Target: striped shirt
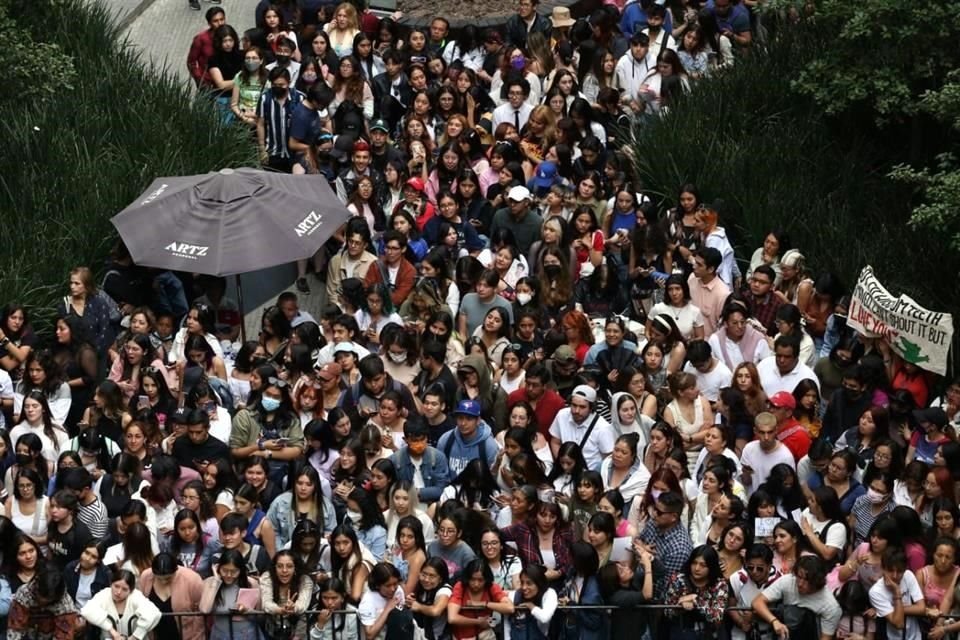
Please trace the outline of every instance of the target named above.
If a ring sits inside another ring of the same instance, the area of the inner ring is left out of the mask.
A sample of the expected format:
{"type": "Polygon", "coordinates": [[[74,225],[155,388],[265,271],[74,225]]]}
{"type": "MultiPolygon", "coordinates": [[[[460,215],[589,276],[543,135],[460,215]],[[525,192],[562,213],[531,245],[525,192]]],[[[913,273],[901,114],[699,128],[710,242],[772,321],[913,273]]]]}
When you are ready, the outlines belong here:
{"type": "Polygon", "coordinates": [[[303,93],[292,89],[282,104],[273,97],[271,90],[267,89],[261,94],[257,108],[257,117],[264,120],[265,138],[265,146],[268,156],[272,157],[291,158],[287,143],[292,115],[295,108],[305,97],[303,93]]]}
{"type": "Polygon", "coordinates": [[[94,539],[102,539],[106,538],[108,531],[108,512],[102,501],[97,498],[88,505],[80,505],[77,517],[89,530],[94,539]]]}

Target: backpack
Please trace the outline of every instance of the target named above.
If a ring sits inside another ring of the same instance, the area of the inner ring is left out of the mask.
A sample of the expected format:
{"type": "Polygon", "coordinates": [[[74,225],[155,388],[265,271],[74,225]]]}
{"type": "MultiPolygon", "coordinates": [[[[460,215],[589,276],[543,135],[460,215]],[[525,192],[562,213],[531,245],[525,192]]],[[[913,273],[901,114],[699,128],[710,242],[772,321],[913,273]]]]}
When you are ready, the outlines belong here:
{"type": "Polygon", "coordinates": [[[414,621],[412,609],[403,608],[405,609],[396,609],[389,614],[385,626],[385,640],[410,640],[414,634],[414,621]]]}
{"type": "MultiPolygon", "coordinates": [[[[785,605],[781,604],[771,609],[774,614],[788,629],[790,638],[808,639],[820,637],[820,628],[818,615],[810,609],[796,605],[785,605]]],[[[765,637],[774,637],[771,630],[765,637]]]]}

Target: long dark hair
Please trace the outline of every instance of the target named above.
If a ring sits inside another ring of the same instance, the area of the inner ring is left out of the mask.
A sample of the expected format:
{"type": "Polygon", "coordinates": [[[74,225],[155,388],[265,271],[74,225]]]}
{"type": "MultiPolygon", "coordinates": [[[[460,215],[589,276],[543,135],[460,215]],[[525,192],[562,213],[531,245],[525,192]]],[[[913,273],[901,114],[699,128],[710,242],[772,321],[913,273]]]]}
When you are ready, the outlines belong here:
{"type": "MultiPolygon", "coordinates": [[[[238,572],[237,583],[240,588],[246,588],[249,583],[246,562],[241,552],[235,549],[224,549],[220,556],[219,567],[226,565],[232,565],[238,568],[238,572]]],[[[216,597],[217,604],[224,604],[222,596],[223,590],[223,584],[221,584],[216,597]]]]}
{"type": "Polygon", "coordinates": [[[175,515],[173,530],[170,535],[170,551],[175,556],[179,556],[182,546],[185,542],[181,539],[178,530],[179,524],[185,520],[189,520],[193,522],[197,529],[197,557],[199,558],[203,551],[205,546],[205,542],[203,538],[204,534],[200,520],[197,514],[189,509],[183,508],[175,515]]]}
{"type": "Polygon", "coordinates": [[[274,557],[269,571],[272,583],[273,597],[275,602],[282,602],[280,591],[281,587],[279,578],[276,570],[277,560],[283,557],[288,557],[294,562],[294,572],[289,585],[290,600],[297,599],[292,595],[299,591],[303,576],[307,574],[305,573],[304,566],[299,557],[293,550],[278,550],[274,557]]]}

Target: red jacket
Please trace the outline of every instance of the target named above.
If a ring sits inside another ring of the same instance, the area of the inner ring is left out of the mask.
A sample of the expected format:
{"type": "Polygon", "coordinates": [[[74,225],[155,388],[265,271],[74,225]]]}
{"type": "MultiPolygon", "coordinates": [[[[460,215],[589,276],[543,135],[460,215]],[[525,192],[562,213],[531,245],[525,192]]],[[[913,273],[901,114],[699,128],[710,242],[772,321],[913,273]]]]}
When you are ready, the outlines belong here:
{"type": "Polygon", "coordinates": [[[197,86],[203,86],[210,83],[207,67],[209,59],[213,56],[214,52],[212,30],[206,29],[195,36],[191,45],[187,60],[188,69],[197,86]]]}
{"type": "Polygon", "coordinates": [[[790,450],[794,457],[796,462],[806,456],[811,445],[811,439],[805,428],[795,419],[790,417],[778,431],[777,438],[790,450]]]}
{"type": "MultiPolygon", "coordinates": [[[[391,299],[396,310],[399,309],[402,304],[413,290],[417,274],[416,269],[408,260],[402,259],[400,264],[398,273],[396,277],[396,281],[391,293],[391,299]]],[[[367,272],[364,280],[365,286],[369,287],[370,285],[383,282],[381,275],[381,270],[386,271],[387,267],[381,258],[375,263],[371,264],[367,272]]]]}
{"type": "MultiPolygon", "coordinates": [[[[549,442],[549,429],[560,410],[566,407],[566,403],[558,393],[551,389],[546,389],[544,393],[539,399],[534,409],[537,420],[538,429],[549,442]]],[[[516,404],[523,401],[532,404],[524,386],[508,394],[507,405],[508,412],[516,404]]]]}

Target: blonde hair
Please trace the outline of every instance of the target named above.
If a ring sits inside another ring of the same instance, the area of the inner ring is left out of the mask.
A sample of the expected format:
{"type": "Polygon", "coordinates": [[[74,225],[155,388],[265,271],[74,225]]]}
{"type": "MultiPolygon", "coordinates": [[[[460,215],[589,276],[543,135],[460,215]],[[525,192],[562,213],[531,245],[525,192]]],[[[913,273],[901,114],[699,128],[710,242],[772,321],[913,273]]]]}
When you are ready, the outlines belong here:
{"type": "Polygon", "coordinates": [[[348,2],[343,2],[337,6],[334,12],[334,20],[332,29],[337,29],[335,19],[336,15],[342,11],[346,12],[349,23],[348,30],[359,31],[359,20],[355,6],[348,2]]]}
{"type": "Polygon", "coordinates": [[[536,118],[541,119],[545,122],[544,131],[542,138],[545,149],[553,144],[556,138],[556,120],[555,115],[551,109],[545,105],[539,105],[533,108],[528,118],[536,118]]]}

